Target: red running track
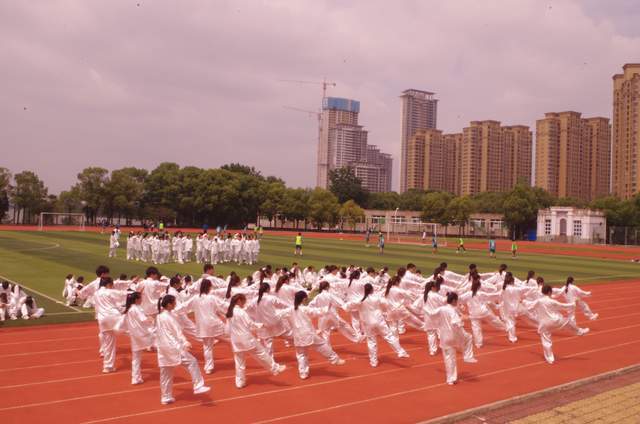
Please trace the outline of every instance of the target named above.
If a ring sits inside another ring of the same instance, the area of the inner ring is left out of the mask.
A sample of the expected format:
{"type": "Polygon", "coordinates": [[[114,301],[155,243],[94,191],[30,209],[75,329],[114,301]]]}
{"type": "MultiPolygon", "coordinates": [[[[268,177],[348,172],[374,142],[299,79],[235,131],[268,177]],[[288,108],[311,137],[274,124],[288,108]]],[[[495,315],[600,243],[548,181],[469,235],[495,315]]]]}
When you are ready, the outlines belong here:
{"type": "MultiPolygon", "coordinates": [[[[441,356],[427,356],[425,335],[414,331],[401,336],[401,342],[411,355],[410,359],[397,359],[388,346],[380,341],[380,367],[369,367],[365,344],[353,345],[334,334],[334,348],[348,363],[341,367],[331,366],[314,352],[311,356],[311,377],[305,381],[298,380],[294,352],[280,344],[276,345],[277,359],[289,367],[281,376],[273,377],[249,360],[248,387],[239,391],[233,384],[234,368],[229,346],[222,342],[216,346],[216,373],[205,378],[213,391],[201,396],[192,395],[189,377],[183,369],[177,369],[174,390],[177,402],[166,407],[159,404],[158,370],[154,353],[145,354],[143,362],[144,385],[130,386],[130,360],[128,337],[118,338],[118,372],[111,374],[100,374],[101,362],[97,354],[97,327],[96,323],[2,330],[0,336],[0,423],[44,422],[87,423],[174,423],[180,420],[220,420],[238,422],[298,422],[317,423],[358,421],[405,423],[425,420],[553,386],[637,363],[640,356],[640,282],[625,282],[589,286],[594,294],[588,303],[601,317],[595,322],[586,321],[578,314],[579,325],[591,327],[592,332],[583,337],[561,332],[554,336],[555,365],[547,365],[543,358],[539,337],[533,329],[520,322],[518,343],[510,344],[503,333],[487,330],[484,348],[475,351],[480,363],[466,364],[459,360],[459,384],[451,386],[444,385],[444,370],[441,356]]],[[[194,353],[202,361],[201,347],[194,343],[194,353]]]]}

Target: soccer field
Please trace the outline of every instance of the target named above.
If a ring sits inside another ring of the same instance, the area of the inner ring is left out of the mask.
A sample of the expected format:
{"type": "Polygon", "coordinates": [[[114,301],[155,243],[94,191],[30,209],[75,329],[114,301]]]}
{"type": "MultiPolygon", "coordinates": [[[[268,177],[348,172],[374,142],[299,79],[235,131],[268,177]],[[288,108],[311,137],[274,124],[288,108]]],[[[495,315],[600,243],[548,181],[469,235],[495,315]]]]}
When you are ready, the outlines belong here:
{"type": "MultiPolygon", "coordinates": [[[[293,234],[289,236],[265,235],[262,240],[258,266],[227,264],[217,266],[217,272],[225,275],[234,270],[242,277],[254,271],[259,266],[270,264],[275,267],[289,265],[296,260],[304,267],[311,264],[320,268],[326,264],[372,266],[378,268],[386,265],[392,270],[413,261],[426,276],[441,262],[448,262],[450,270],[464,274],[469,263],[476,263],[482,272],[494,271],[500,263],[506,263],[517,278],[523,278],[531,268],[551,283],[561,284],[568,275],[573,275],[580,286],[597,281],[609,281],[638,277],[638,264],[626,261],[608,260],[590,257],[530,253],[522,246],[517,259],[512,259],[509,252],[498,252],[498,259],[490,259],[485,250],[469,250],[463,254],[457,254],[453,248],[441,248],[437,254],[432,254],[430,246],[409,244],[388,244],[383,255],[379,255],[376,246],[365,247],[362,241],[305,237],[304,256],[300,258],[293,255],[293,234]]],[[[19,283],[35,296],[38,304],[47,310],[44,318],[33,321],[5,321],[4,326],[12,326],[82,321],[94,319],[92,312],[79,307],[71,308],[60,303],[64,279],[67,274],[83,275],[87,281],[93,280],[96,266],[102,264],[109,266],[114,279],[121,273],[129,275],[143,275],[148,264],[126,261],[124,243],[118,252],[118,258],[107,259],[108,235],[91,232],[54,232],[0,231],[0,279],[8,279],[19,283]]],[[[201,266],[193,262],[184,265],[172,264],[160,265],[160,270],[164,275],[189,274],[198,277],[201,273],[201,266]]],[[[569,244],[566,249],[573,249],[569,244]]]]}

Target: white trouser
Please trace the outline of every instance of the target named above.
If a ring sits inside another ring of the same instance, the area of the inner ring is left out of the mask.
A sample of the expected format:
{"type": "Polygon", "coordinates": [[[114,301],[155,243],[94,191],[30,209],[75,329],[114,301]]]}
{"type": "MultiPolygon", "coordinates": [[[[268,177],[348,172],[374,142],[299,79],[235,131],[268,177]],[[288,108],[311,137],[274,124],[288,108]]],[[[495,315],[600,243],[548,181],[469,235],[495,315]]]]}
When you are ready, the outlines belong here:
{"type": "Polygon", "coordinates": [[[197,330],[195,324],[188,316],[183,313],[179,313],[174,315],[181,326],[184,334],[200,341],[202,339],[197,336],[197,330]]]}
{"type": "Polygon", "coordinates": [[[304,378],[308,377],[309,373],[309,369],[308,350],[311,346],[322,355],[330,361],[330,363],[335,364],[339,359],[338,355],[333,350],[327,343],[316,340],[319,343],[308,346],[304,346],[300,347],[296,346],[296,357],[298,364],[299,377],[304,378]]]}
{"type": "Polygon", "coordinates": [[[576,306],[580,307],[583,313],[587,318],[592,319],[595,315],[590,308],[587,303],[582,300],[578,299],[576,301],[576,306]]]}
{"type": "Polygon", "coordinates": [[[432,329],[428,329],[427,331],[426,329],[427,336],[427,340],[428,344],[429,352],[432,356],[436,354],[438,349],[438,341],[437,330],[432,329]]]}
{"type": "Polygon", "coordinates": [[[471,327],[475,346],[479,348],[483,346],[483,339],[482,322],[486,322],[490,324],[495,328],[501,330],[506,330],[505,324],[496,316],[492,313],[482,318],[478,319],[471,318],[471,327]]]}
{"type": "Polygon", "coordinates": [[[259,343],[257,343],[255,348],[248,351],[234,352],[234,357],[236,373],[235,381],[236,387],[241,388],[245,386],[246,382],[246,354],[251,354],[264,368],[272,373],[278,372],[278,365],[268,353],[264,347],[259,343]]]}
{"type": "Polygon", "coordinates": [[[216,264],[218,263],[219,257],[218,252],[211,251],[211,258],[210,262],[215,265],[216,264]]]}
{"type": "Polygon", "coordinates": [[[131,380],[131,384],[138,384],[143,381],[142,377],[141,368],[142,355],[143,351],[142,350],[134,351],[132,349],[132,357],[131,380]]]}
{"type": "MultiPolygon", "coordinates": [[[[204,380],[198,366],[198,363],[195,357],[188,352],[181,352],[181,363],[188,371],[191,377],[194,391],[204,386],[204,380]]],[[[161,401],[169,401],[173,400],[173,390],[172,392],[173,382],[174,366],[168,367],[160,367],[160,379],[161,401]]]]}
{"type": "Polygon", "coordinates": [[[214,369],[214,344],[215,338],[211,337],[203,337],[202,340],[203,345],[204,367],[205,373],[211,373],[214,369]]]}
{"type": "Polygon", "coordinates": [[[29,314],[28,310],[26,310],[24,306],[23,304],[22,314],[22,318],[26,320],[26,319],[33,318],[39,318],[43,316],[44,314],[44,308],[39,308],[35,309],[33,313],[29,314]],[[24,312],[26,311],[27,313],[24,312]]]}
{"type": "Polygon", "coordinates": [[[114,331],[100,331],[101,352],[103,355],[103,369],[115,369],[116,349],[116,337],[114,331]]]}
{"type": "Polygon", "coordinates": [[[353,343],[357,343],[361,341],[360,334],[336,313],[331,311],[329,313],[322,316],[319,320],[318,326],[321,330],[320,335],[325,342],[331,346],[330,336],[332,329],[336,329],[346,338],[353,343]]]}
{"type": "Polygon", "coordinates": [[[554,361],[554,355],[552,349],[552,340],[550,331],[541,331],[540,334],[545,360],[551,365],[554,361]]]}
{"type": "MultiPolygon", "coordinates": [[[[387,330],[382,330],[383,333],[382,336],[387,343],[393,348],[397,355],[405,355],[407,354],[400,344],[398,338],[389,328],[385,326],[387,330]]],[[[372,367],[376,367],[378,365],[377,348],[377,335],[367,335],[367,344],[369,356],[370,364],[372,367]]]]}
{"type": "MultiPolygon", "coordinates": [[[[274,354],[273,347],[273,342],[275,337],[268,337],[261,340],[263,345],[268,354],[273,358],[274,354]]],[[[286,345],[293,342],[292,335],[290,329],[284,333],[276,337],[280,338],[284,340],[286,345]]]]}
{"type": "Polygon", "coordinates": [[[446,383],[453,383],[457,381],[457,374],[456,353],[456,349],[449,347],[447,348],[443,348],[442,351],[446,374],[446,383]]]}
{"type": "Polygon", "coordinates": [[[509,313],[501,313],[505,325],[509,342],[517,342],[516,329],[516,317],[509,313]]]}
{"type": "Polygon", "coordinates": [[[354,330],[358,333],[361,333],[360,319],[358,311],[352,311],[351,314],[351,325],[354,330]]]}
{"type": "Polygon", "coordinates": [[[116,249],[115,247],[111,247],[110,246],[109,251],[108,257],[116,257],[116,249]]]}

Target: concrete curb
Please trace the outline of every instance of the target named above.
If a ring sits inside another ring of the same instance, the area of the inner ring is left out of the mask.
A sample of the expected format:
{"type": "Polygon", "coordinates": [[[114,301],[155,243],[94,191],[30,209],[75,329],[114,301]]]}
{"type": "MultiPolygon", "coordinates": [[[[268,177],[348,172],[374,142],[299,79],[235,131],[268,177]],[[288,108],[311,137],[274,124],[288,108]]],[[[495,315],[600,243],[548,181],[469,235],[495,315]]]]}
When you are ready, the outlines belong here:
{"type": "Polygon", "coordinates": [[[553,394],[580,387],[600,381],[612,378],[632,372],[640,370],[640,364],[630,366],[626,367],[563,384],[522,395],[473,408],[467,410],[420,422],[418,424],[445,424],[454,423],[457,421],[469,418],[505,407],[520,403],[537,399],[547,395],[553,394]]]}

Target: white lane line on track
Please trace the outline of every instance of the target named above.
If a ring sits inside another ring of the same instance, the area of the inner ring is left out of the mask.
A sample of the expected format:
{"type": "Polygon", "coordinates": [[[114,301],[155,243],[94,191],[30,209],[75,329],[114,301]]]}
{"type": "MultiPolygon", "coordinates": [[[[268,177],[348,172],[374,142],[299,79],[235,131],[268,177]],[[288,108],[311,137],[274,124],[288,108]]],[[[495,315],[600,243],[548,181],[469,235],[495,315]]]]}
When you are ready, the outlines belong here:
{"type": "MultiPolygon", "coordinates": [[[[19,285],[28,291],[35,293],[41,296],[58,304],[60,304],[75,311],[78,313],[82,313],[86,312],[75,307],[69,306],[65,304],[60,300],[52,297],[36,290],[29,287],[21,283],[16,282],[4,276],[0,275],[0,278],[9,282],[13,284],[17,284],[19,285]]],[[[45,313],[46,316],[46,310],[45,313]]]]}
{"type": "MultiPolygon", "coordinates": [[[[398,372],[414,368],[422,368],[442,363],[443,362],[434,360],[429,362],[405,367],[346,377],[300,386],[296,386],[251,394],[249,395],[226,398],[171,408],[168,408],[141,413],[98,420],[94,421],[90,421],[84,424],[101,422],[141,415],[151,414],[170,410],[196,406],[204,404],[210,404],[284,392],[303,389],[309,387],[322,386],[328,384],[337,383],[398,372]]],[[[89,395],[57,400],[0,408],[0,412],[5,411],[22,409],[71,402],[117,395],[140,392],[153,390],[157,391],[159,386],[154,385],[145,388],[133,389],[89,395]]],[[[556,340],[556,343],[583,338],[591,338],[600,335],[628,329],[640,327],[640,324],[605,330],[588,334],[584,336],[571,336],[556,340]]],[[[479,353],[476,356],[480,357],[537,346],[540,347],[540,342],[512,346],[488,352],[479,353]]],[[[174,386],[192,385],[191,381],[187,381],[174,384],[174,386]]],[[[235,378],[233,374],[229,376],[221,377],[218,379],[230,379],[235,378]]],[[[268,374],[267,370],[254,374],[268,374]]],[[[410,349],[413,350],[424,350],[424,347],[410,349]]],[[[380,356],[393,354],[395,352],[388,352],[380,356]]],[[[205,379],[205,381],[212,381],[217,379],[205,379]]],[[[545,363],[542,359],[538,363],[545,363]]],[[[636,339],[633,343],[640,341],[636,339]]],[[[615,347],[610,345],[609,349],[615,347]]],[[[323,364],[329,362],[323,362],[318,364],[323,364]]]]}

